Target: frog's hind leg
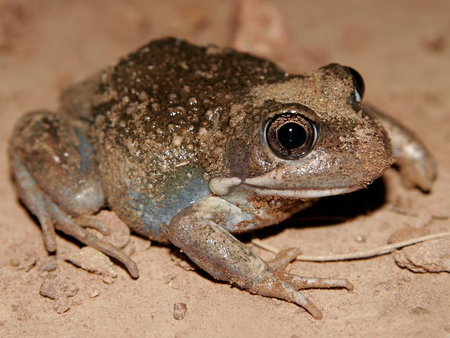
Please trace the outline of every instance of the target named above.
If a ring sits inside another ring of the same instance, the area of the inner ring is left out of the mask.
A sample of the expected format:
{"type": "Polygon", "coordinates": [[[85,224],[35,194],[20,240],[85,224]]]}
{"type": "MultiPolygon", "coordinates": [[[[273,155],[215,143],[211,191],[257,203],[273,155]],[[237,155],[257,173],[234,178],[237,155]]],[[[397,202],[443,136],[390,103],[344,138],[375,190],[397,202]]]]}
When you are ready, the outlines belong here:
{"type": "Polygon", "coordinates": [[[13,174],[21,200],[34,215],[38,218],[43,234],[44,243],[48,252],[52,252],[56,251],[55,228],[52,220],[47,209],[47,206],[41,192],[37,186],[36,183],[26,168],[25,168],[16,155],[11,155],[11,158],[13,174]]]}
{"type": "Polygon", "coordinates": [[[437,162],[425,145],[416,135],[405,127],[399,122],[383,113],[371,106],[367,104],[363,106],[364,111],[368,112],[376,116],[380,121],[388,133],[392,143],[396,164],[402,177],[403,183],[407,186],[416,186],[425,192],[429,192],[437,175],[437,162]]]}
{"type": "MultiPolygon", "coordinates": [[[[55,228],[77,239],[81,242],[121,261],[128,269],[133,277],[138,277],[138,271],[135,263],[119,249],[99,239],[84,229],[85,225],[91,228],[94,223],[86,221],[89,216],[102,208],[105,203],[100,176],[92,147],[80,129],[65,126],[59,115],[48,112],[36,112],[27,115],[21,120],[13,135],[9,150],[13,176],[16,182],[20,198],[27,207],[38,219],[43,231],[44,242],[48,252],[56,251],[55,228]]],[[[104,232],[105,228],[97,223],[97,228],[104,232]]]]}

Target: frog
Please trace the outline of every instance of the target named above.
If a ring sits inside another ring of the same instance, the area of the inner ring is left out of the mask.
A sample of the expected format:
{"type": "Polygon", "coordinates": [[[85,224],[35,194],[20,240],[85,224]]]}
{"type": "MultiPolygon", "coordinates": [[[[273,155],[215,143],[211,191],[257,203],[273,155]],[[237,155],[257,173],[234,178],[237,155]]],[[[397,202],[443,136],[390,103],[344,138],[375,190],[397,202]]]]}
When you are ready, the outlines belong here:
{"type": "Polygon", "coordinates": [[[317,319],[322,318],[322,311],[299,290],[313,288],[354,289],[347,279],[304,277],[286,272],[286,268],[301,252],[296,248],[283,250],[270,261],[265,261],[250,247],[238,239],[239,235],[281,223],[296,213],[309,207],[322,197],[349,193],[366,187],[396,162],[404,181],[426,192],[430,190],[436,175],[436,162],[421,140],[398,122],[363,102],[365,88],[362,76],[353,68],[333,63],[306,74],[290,74],[270,60],[216,45],[198,46],[178,38],[164,38],[152,41],[81,82],[63,90],[59,111],[55,113],[44,110],[28,113],[17,123],[8,148],[12,175],[21,201],[37,219],[42,229],[44,243],[48,252],[56,252],[56,230],[123,263],[133,278],[139,278],[139,268],[129,255],[93,234],[88,228],[102,229],[104,225],[94,216],[102,210],[108,210],[118,216],[132,231],[153,241],[174,246],[187,255],[189,259],[215,279],[227,282],[253,294],[279,299],[296,304],[317,319]]]}

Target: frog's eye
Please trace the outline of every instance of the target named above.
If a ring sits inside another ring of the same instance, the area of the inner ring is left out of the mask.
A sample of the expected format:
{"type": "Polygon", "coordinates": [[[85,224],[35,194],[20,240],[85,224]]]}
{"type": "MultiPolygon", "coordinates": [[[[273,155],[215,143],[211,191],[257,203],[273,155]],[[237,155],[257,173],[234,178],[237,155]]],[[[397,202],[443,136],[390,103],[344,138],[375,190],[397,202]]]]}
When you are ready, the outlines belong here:
{"type": "Polygon", "coordinates": [[[362,77],[359,72],[358,72],[354,69],[350,67],[346,67],[347,71],[349,72],[352,77],[355,88],[355,98],[354,98],[356,102],[361,102],[362,99],[364,95],[365,87],[364,81],[362,77]]]}
{"type": "Polygon", "coordinates": [[[279,157],[286,159],[297,159],[306,155],[311,149],[318,136],[318,128],[310,119],[296,112],[290,111],[286,111],[275,116],[266,122],[264,133],[266,141],[270,149],[279,157]]]}

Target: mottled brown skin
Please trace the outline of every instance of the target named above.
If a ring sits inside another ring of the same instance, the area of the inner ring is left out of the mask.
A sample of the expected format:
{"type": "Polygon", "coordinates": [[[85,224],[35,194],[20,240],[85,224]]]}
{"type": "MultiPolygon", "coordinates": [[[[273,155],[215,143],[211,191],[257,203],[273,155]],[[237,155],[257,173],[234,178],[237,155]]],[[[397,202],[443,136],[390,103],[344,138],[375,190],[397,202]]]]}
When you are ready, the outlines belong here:
{"type": "MultiPolygon", "coordinates": [[[[279,223],[323,196],[345,193],[362,188],[381,175],[394,161],[390,140],[387,132],[376,117],[377,112],[360,104],[362,95],[355,74],[349,68],[334,64],[323,67],[309,75],[289,75],[269,61],[215,46],[198,47],[177,39],[163,39],[150,43],[85,81],[63,92],[61,113],[38,112],[27,115],[19,124],[11,141],[10,154],[14,176],[22,201],[37,217],[43,229],[45,243],[49,251],[55,251],[55,228],[122,261],[135,278],[139,272],[133,261],[119,250],[93,236],[82,227],[91,224],[89,216],[108,207],[135,231],[154,240],[176,245],[203,269],[218,279],[227,281],[256,294],[283,299],[303,307],[316,318],[321,318],[321,312],[297,289],[304,288],[354,288],[347,280],[307,278],[287,274],[281,270],[298,254],[297,250],[289,250],[268,264],[232,235],[279,223]]],[[[427,191],[435,175],[434,162],[420,142],[404,132],[401,146],[394,145],[396,156],[405,158],[406,173],[421,172],[421,179],[409,179],[427,191]],[[405,140],[427,155],[424,160],[406,151],[405,140]]],[[[395,131],[401,133],[402,127],[395,123],[395,131]]],[[[390,118],[385,123],[390,133],[390,118]]]]}

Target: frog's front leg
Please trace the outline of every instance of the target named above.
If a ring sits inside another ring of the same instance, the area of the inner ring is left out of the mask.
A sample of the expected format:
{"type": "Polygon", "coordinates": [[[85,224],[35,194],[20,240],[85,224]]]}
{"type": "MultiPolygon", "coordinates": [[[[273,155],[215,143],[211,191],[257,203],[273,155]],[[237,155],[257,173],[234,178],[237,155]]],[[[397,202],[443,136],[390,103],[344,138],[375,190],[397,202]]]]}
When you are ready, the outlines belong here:
{"type": "Polygon", "coordinates": [[[86,230],[85,227],[94,227],[104,232],[107,228],[101,223],[90,216],[104,206],[105,201],[100,176],[92,147],[80,128],[68,127],[62,120],[61,115],[48,112],[36,112],[27,115],[19,122],[11,141],[9,150],[13,174],[21,200],[38,219],[43,231],[44,242],[48,251],[52,252],[56,250],[55,229],[59,230],[75,238],[81,242],[117,259],[126,265],[132,276],[137,277],[138,271],[136,265],[131,259],[118,249],[110,244],[101,240],[86,230]]]}
{"type": "Polygon", "coordinates": [[[352,285],[347,280],[337,279],[306,278],[285,273],[282,269],[300,253],[296,250],[290,250],[279,256],[270,263],[266,263],[252,250],[233,236],[224,228],[233,226],[229,222],[237,222],[241,215],[236,215],[236,206],[218,197],[207,197],[182,211],[173,218],[168,228],[167,234],[171,242],[182,250],[196,264],[215,278],[220,280],[227,281],[253,293],[268,297],[278,298],[299,305],[309,312],[316,319],[323,317],[320,311],[308,298],[297,290],[304,288],[342,288],[353,289],[352,285]]]}
{"type": "Polygon", "coordinates": [[[388,133],[392,144],[397,165],[404,183],[408,186],[416,186],[426,192],[430,191],[433,183],[437,175],[437,162],[433,156],[424,144],[418,137],[399,122],[369,105],[364,105],[364,110],[373,114],[378,118],[388,133]]]}

